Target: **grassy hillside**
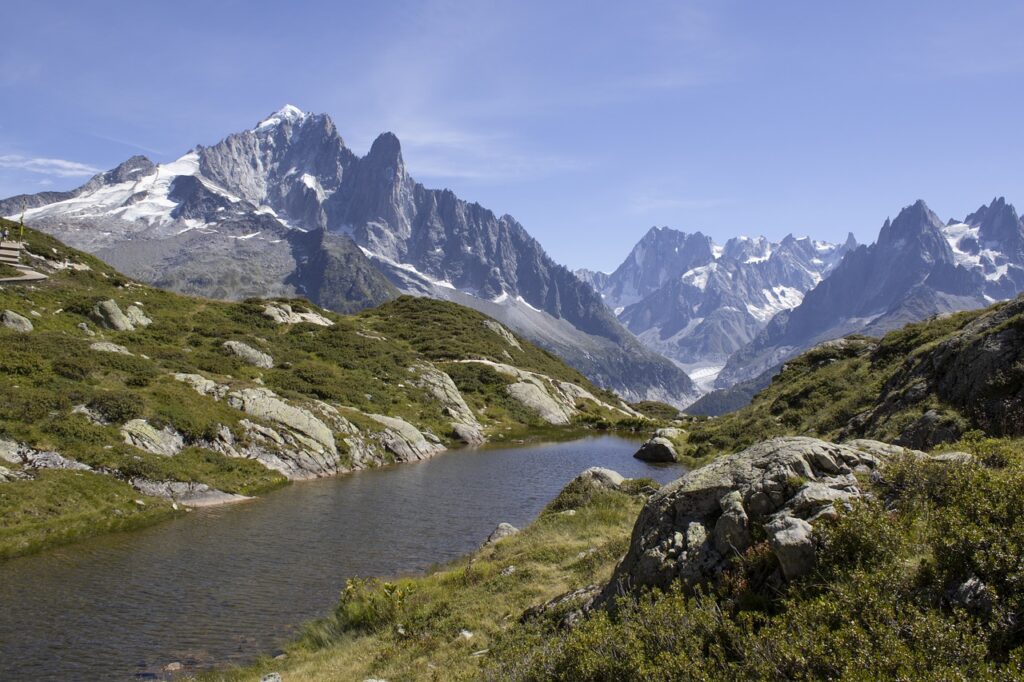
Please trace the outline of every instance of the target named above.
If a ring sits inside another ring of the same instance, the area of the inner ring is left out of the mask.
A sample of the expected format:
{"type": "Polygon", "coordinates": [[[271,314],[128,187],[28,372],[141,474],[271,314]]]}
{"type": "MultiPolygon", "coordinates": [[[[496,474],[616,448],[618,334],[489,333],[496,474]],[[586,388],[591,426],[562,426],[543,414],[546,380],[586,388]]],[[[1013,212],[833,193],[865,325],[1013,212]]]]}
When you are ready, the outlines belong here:
{"type": "Polygon", "coordinates": [[[777,563],[763,532],[749,548],[734,555],[717,582],[692,590],[653,591],[621,600],[613,610],[598,609],[568,628],[562,619],[581,601],[570,599],[537,617],[525,617],[526,608],[601,580],[625,550],[639,501],[610,491],[589,499],[575,499],[568,489],[523,533],[427,576],[390,583],[351,581],[332,617],[312,625],[283,660],[264,660],[252,668],[209,675],[213,680],[258,679],[265,671],[280,671],[287,680],[358,679],[618,680],[1019,679],[1024,672],[1024,536],[1020,522],[1024,507],[1024,423],[1015,417],[1023,385],[1022,300],[908,326],[881,339],[853,338],[819,347],[793,360],[751,406],[723,419],[689,419],[690,452],[708,457],[780,434],[813,434],[823,437],[868,436],[889,440],[919,436],[923,416],[940,438],[934,450],[968,452],[970,457],[929,458],[908,452],[893,455],[873,474],[857,474],[857,484],[865,494],[815,526],[815,565],[808,575],[780,582],[777,563]],[[557,513],[569,507],[578,510],[574,517],[557,513]]]}
{"type": "MultiPolygon", "coordinates": [[[[470,359],[490,359],[571,382],[600,395],[582,376],[521,338],[513,347],[484,325],[485,316],[453,304],[408,297],[353,317],[332,314],[303,301],[287,301],[295,313],[314,312],[334,324],[279,324],[265,315],[266,301],[220,302],[174,294],[132,282],[100,261],[33,230],[26,230],[28,258],[51,278],[35,285],[0,285],[0,310],[10,310],[30,321],[34,330],[25,334],[0,326],[0,440],[44,452],[52,451],[103,473],[61,469],[34,470],[1,460],[9,476],[0,485],[0,558],[95,532],[134,526],[175,512],[169,500],[145,497],[127,483],[132,479],[199,483],[227,493],[254,495],[287,482],[282,474],[253,459],[228,456],[210,444],[227,439],[238,447],[254,445],[254,429],[275,426],[212,395],[202,395],[172,376],[178,373],[198,374],[227,390],[270,389],[283,401],[317,415],[330,408],[360,430],[361,444],[372,450],[370,464],[395,461],[385,447],[384,426],[368,415],[399,417],[444,445],[456,445],[450,415],[410,369],[430,365],[450,372],[473,410],[485,437],[496,439],[550,425],[508,395],[507,386],[514,380],[485,365],[458,362],[470,359]],[[125,443],[123,424],[141,418],[155,429],[180,434],[186,447],[172,457],[156,454],[125,443]],[[97,323],[95,305],[111,299],[123,310],[135,305],[153,322],[130,331],[112,331],[97,323]],[[272,357],[273,368],[254,367],[223,347],[225,341],[239,341],[272,357]],[[117,344],[129,353],[96,351],[96,342],[117,344]]],[[[572,406],[580,423],[588,419],[613,420],[625,416],[585,399],[572,406]]],[[[333,428],[341,456],[354,458],[350,435],[333,428]]]]}
{"type": "Polygon", "coordinates": [[[786,363],[780,373],[744,409],[715,418],[689,417],[682,424],[689,433],[678,449],[693,460],[703,460],[718,453],[736,451],[767,438],[784,435],[805,435],[828,439],[866,437],[926,449],[979,429],[993,435],[1024,436],[1024,415],[1019,394],[1024,386],[1024,298],[980,310],[964,312],[912,324],[878,339],[854,336],[817,347],[786,363]],[[999,345],[998,353],[990,352],[993,345],[999,345]]]}

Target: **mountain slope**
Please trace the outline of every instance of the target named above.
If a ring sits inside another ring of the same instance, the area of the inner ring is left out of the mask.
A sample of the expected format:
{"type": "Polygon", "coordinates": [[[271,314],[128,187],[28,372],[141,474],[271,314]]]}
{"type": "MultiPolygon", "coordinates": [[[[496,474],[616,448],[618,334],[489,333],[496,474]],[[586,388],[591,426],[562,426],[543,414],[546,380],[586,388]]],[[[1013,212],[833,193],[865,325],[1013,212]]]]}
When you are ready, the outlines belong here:
{"type": "Polygon", "coordinates": [[[998,437],[1024,437],[1024,296],[982,309],[937,316],[906,326],[877,339],[858,335],[826,342],[786,362],[779,374],[744,408],[711,420],[690,418],[684,451],[696,458],[744,448],[760,440],[776,436],[797,435],[831,439],[870,438],[924,450],[958,439],[975,429],[998,437]]]}
{"type": "Polygon", "coordinates": [[[184,296],[133,282],[101,261],[29,228],[25,258],[50,278],[38,283],[0,285],[0,471],[0,558],[104,530],[132,527],[173,513],[172,504],[193,506],[237,500],[287,482],[428,457],[456,444],[501,440],[532,430],[635,418],[635,413],[554,357],[476,311],[448,303],[407,297],[349,318],[324,311],[302,300],[254,300],[234,304],[184,296]]]}
{"type": "Polygon", "coordinates": [[[1023,292],[1024,261],[1019,258],[1019,245],[1024,237],[1024,227],[1012,207],[999,198],[968,217],[967,222],[944,225],[922,200],[902,210],[895,220],[885,222],[875,244],[859,247],[847,255],[831,274],[805,296],[801,304],[785,315],[774,320],[747,346],[733,354],[715,385],[724,388],[736,382],[749,379],[818,342],[856,332],[875,335],[934,314],[978,308],[1023,292]]]}
{"type": "Polygon", "coordinates": [[[173,163],[156,166],[138,157],[68,193],[16,197],[0,203],[0,215],[19,215],[25,208],[25,220],[76,246],[97,253],[131,275],[181,291],[225,298],[301,294],[328,307],[346,310],[377,304],[395,294],[379,272],[385,272],[402,291],[443,298],[458,291],[464,304],[482,308],[628,398],[670,400],[681,405],[693,398],[694,387],[683,371],[641,345],[607,311],[594,291],[548,257],[540,245],[509,215],[498,217],[480,205],[467,203],[447,190],[430,190],[415,182],[406,171],[398,139],[388,132],[378,137],[365,157],[357,157],[345,145],[328,116],[305,113],[289,105],[248,130],[230,135],[214,146],[196,148],[173,163]],[[548,339],[552,327],[559,329],[558,341],[548,339]],[[356,272],[338,283],[335,279],[344,271],[356,272]],[[341,258],[334,266],[323,261],[341,258]],[[306,234],[327,233],[316,239],[306,234]]]}

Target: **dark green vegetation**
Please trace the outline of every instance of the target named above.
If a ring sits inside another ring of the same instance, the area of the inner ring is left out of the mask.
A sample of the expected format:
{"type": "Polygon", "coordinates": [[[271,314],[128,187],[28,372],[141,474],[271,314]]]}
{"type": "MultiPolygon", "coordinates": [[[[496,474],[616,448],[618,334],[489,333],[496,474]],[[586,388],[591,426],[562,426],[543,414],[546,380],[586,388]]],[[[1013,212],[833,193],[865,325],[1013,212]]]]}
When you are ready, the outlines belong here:
{"type": "Polygon", "coordinates": [[[540,680],[761,679],[765,680],[870,679],[1019,679],[1024,670],[1024,588],[1024,528],[1019,521],[1024,511],[1024,452],[1020,442],[972,437],[955,445],[978,455],[977,463],[949,465],[904,458],[889,464],[870,490],[875,495],[821,528],[817,567],[811,575],[780,587],[763,583],[772,566],[765,565],[766,543],[757,544],[737,558],[722,584],[688,594],[677,589],[621,600],[615,613],[600,611],[568,633],[542,620],[512,628],[492,649],[493,657],[488,667],[493,679],[540,680]]]}
{"type": "Polygon", "coordinates": [[[994,435],[1024,436],[1024,297],[982,310],[961,313],[912,324],[879,340],[856,336],[822,345],[788,362],[747,408],[716,418],[691,417],[684,425],[690,435],[680,454],[699,460],[723,452],[735,452],[764,439],[782,435],[807,435],[827,439],[865,437],[926,449],[954,440],[975,428],[994,435]]]}
{"type": "MultiPolygon", "coordinates": [[[[488,435],[540,425],[539,417],[508,398],[505,388],[510,380],[484,365],[457,362],[466,359],[488,359],[570,380],[597,394],[599,390],[552,356],[519,338],[516,350],[485,326],[485,316],[454,304],[407,297],[354,317],[330,314],[304,301],[288,301],[296,312],[313,311],[330,319],[335,325],[277,324],[263,314],[265,301],[226,303],[178,295],[132,282],[100,261],[33,230],[25,229],[27,248],[31,254],[76,267],[51,268],[49,280],[33,285],[0,285],[0,310],[10,309],[32,320],[35,330],[25,335],[0,327],[0,440],[14,441],[41,451],[52,451],[110,474],[56,471],[0,484],[0,557],[10,556],[85,534],[130,527],[172,512],[167,501],[143,497],[127,483],[131,478],[200,483],[230,493],[254,495],[285,483],[285,477],[254,460],[224,456],[206,446],[225,427],[239,445],[246,445],[246,431],[239,426],[240,412],[173,379],[173,373],[194,373],[234,387],[267,386],[283,398],[301,403],[320,399],[336,406],[357,426],[371,433],[382,428],[362,413],[396,416],[446,439],[452,428],[437,399],[417,383],[411,368],[433,360],[457,376],[488,435]],[[188,447],[173,457],[157,455],[126,444],[120,427],[138,417],[158,429],[170,426],[182,435],[188,447]],[[137,302],[154,323],[125,333],[101,329],[90,314],[97,301],[115,299],[123,310],[137,302]],[[241,341],[274,357],[273,370],[251,366],[222,347],[226,340],[241,341]],[[92,350],[90,345],[98,340],[123,345],[132,355],[92,350]]],[[[593,404],[584,406],[596,419],[610,417],[593,404]]],[[[0,462],[17,473],[20,465],[0,462]]]]}
{"type": "Polygon", "coordinates": [[[22,275],[22,272],[16,268],[6,263],[0,263],[0,279],[18,277],[22,275]]]}

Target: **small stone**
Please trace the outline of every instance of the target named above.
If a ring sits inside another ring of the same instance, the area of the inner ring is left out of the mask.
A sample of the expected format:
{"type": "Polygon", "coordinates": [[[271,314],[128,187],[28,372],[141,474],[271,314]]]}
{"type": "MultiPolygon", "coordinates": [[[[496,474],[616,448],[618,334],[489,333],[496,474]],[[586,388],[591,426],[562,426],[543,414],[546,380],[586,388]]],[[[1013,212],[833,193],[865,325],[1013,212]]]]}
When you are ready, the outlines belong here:
{"type": "Polygon", "coordinates": [[[486,544],[492,544],[497,542],[502,539],[520,533],[519,529],[505,522],[499,524],[486,540],[486,544]]]}
{"type": "Polygon", "coordinates": [[[223,343],[223,347],[238,357],[246,363],[262,369],[270,369],[274,367],[274,361],[272,356],[244,343],[237,341],[227,341],[223,343]]]}
{"type": "Polygon", "coordinates": [[[146,504],[144,500],[139,499],[135,499],[134,502],[137,506],[143,507],[147,505],[146,504]]]}
{"type": "Polygon", "coordinates": [[[91,330],[86,322],[82,322],[77,325],[78,329],[88,336],[95,336],[95,332],[91,330]]]}
{"type": "Polygon", "coordinates": [[[103,352],[116,353],[126,355],[134,355],[123,346],[109,342],[103,341],[91,343],[90,345],[90,349],[97,352],[103,352]]]}
{"type": "Polygon", "coordinates": [[[164,666],[164,670],[170,672],[174,672],[182,670],[183,666],[182,663],[175,661],[168,664],[164,666]]]}
{"type": "Polygon", "coordinates": [[[503,578],[511,575],[516,572],[516,568],[514,565],[510,565],[501,570],[500,574],[503,578]]]}
{"type": "Polygon", "coordinates": [[[470,631],[465,629],[461,629],[459,634],[460,638],[468,641],[473,638],[474,634],[470,631]]]}
{"type": "Polygon", "coordinates": [[[282,676],[276,672],[272,672],[265,675],[260,678],[260,682],[282,682],[282,676]]]}
{"type": "Polygon", "coordinates": [[[576,515],[576,513],[577,513],[575,509],[570,509],[560,512],[561,515],[572,516],[576,515]]]}

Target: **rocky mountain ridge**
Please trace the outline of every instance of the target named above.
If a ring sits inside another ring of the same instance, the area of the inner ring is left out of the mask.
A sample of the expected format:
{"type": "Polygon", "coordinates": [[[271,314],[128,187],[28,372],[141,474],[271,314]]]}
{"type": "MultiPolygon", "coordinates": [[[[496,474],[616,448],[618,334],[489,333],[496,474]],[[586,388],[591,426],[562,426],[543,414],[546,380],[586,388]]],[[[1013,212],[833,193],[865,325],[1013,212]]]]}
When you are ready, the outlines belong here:
{"type": "Polygon", "coordinates": [[[857,248],[845,256],[828,277],[806,294],[800,305],[776,317],[750,343],[731,357],[715,383],[720,389],[754,377],[815,344],[852,333],[877,335],[932,315],[985,307],[993,302],[1014,297],[1024,290],[1024,264],[1019,247],[1024,240],[1024,222],[1004,199],[997,198],[962,221],[952,220],[945,224],[921,200],[903,209],[894,220],[886,220],[875,243],[857,248]]]}
{"type": "Polygon", "coordinates": [[[330,118],[287,106],[254,126],[208,147],[199,146],[172,163],[156,165],[139,156],[69,192],[16,197],[0,202],[0,215],[17,215],[71,244],[98,254],[130,275],[179,291],[225,298],[304,295],[331,308],[351,311],[393,298],[395,290],[455,300],[480,309],[562,356],[600,383],[632,399],[660,399],[682,404],[694,398],[694,387],[683,371],[643,346],[608,312],[595,292],[551,259],[517,221],[460,199],[448,190],[430,190],[415,182],[406,169],[398,139],[391,132],[380,135],[363,158],[348,150],[330,118]]]}

